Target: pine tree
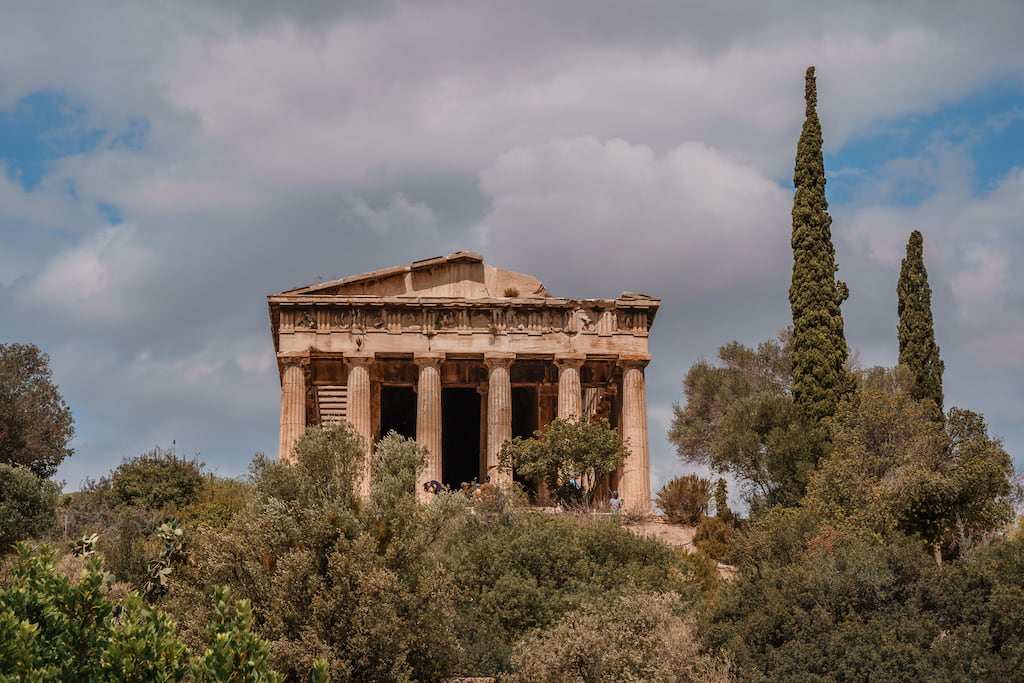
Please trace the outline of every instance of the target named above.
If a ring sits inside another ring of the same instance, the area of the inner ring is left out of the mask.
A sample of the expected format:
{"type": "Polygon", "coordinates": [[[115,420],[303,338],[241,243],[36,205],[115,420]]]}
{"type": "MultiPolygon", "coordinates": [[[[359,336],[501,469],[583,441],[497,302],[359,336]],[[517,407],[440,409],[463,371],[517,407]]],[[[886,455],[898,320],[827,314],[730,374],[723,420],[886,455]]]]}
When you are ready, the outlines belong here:
{"type": "Polygon", "coordinates": [[[931,292],[922,253],[922,234],[915,229],[910,236],[897,287],[899,324],[898,329],[899,351],[899,363],[906,366],[914,374],[915,382],[911,395],[919,401],[929,400],[933,403],[934,417],[941,422],[943,413],[942,375],[945,367],[939,355],[939,348],[935,342],[931,304],[931,292]]]}
{"type": "Polygon", "coordinates": [[[812,420],[818,421],[833,414],[841,397],[853,388],[853,378],[844,366],[848,354],[840,305],[848,296],[847,285],[834,279],[837,269],[830,228],[831,224],[826,197],[821,128],[816,109],[817,100],[814,67],[808,67],[805,82],[806,117],[797,149],[794,176],[795,193],[792,217],[793,276],[789,294],[793,319],[793,399],[812,420]]]}

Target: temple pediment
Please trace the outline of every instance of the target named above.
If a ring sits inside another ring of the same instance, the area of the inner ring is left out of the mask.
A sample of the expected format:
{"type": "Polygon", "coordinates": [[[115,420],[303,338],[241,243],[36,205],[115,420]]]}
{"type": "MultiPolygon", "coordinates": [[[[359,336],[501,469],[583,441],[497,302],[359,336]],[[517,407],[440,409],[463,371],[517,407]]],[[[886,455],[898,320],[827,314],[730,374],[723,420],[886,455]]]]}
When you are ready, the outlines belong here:
{"type": "Polygon", "coordinates": [[[540,281],[532,276],[498,268],[484,264],[481,255],[470,252],[457,252],[450,255],[421,260],[406,266],[398,266],[298,288],[280,293],[287,296],[325,296],[428,297],[453,297],[469,299],[507,297],[526,298],[543,298],[551,296],[540,281]]]}

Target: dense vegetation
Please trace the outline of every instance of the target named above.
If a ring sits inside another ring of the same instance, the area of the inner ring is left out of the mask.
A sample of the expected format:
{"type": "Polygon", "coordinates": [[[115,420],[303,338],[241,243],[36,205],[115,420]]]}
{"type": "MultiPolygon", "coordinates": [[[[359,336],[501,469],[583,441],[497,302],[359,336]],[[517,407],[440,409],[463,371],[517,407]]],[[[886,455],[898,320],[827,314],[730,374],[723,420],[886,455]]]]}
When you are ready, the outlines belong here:
{"type": "MultiPolygon", "coordinates": [[[[57,514],[61,520],[50,539],[79,553],[97,551],[106,557],[105,574],[94,558],[82,581],[91,586],[90,599],[107,601],[105,609],[136,610],[151,634],[195,653],[212,648],[208,624],[220,622],[218,588],[225,585],[253,616],[243,624],[267,643],[267,667],[295,680],[308,680],[318,659],[335,680],[372,681],[436,680],[448,674],[507,674],[518,680],[543,680],[530,664],[534,652],[545,652],[547,671],[566,665],[560,649],[577,639],[622,638],[619,649],[590,649],[585,656],[596,681],[614,671],[627,677],[633,662],[653,658],[651,673],[685,664],[686,681],[723,669],[718,659],[704,655],[692,629],[693,607],[720,584],[714,561],[629,532],[618,519],[532,512],[522,507],[521,495],[494,489],[472,498],[454,492],[417,500],[417,477],[423,466],[423,447],[392,433],[376,445],[369,499],[356,496],[363,447],[352,427],[345,422],[326,429],[311,428],[298,443],[294,467],[257,457],[246,482],[230,482],[201,474],[201,490],[181,505],[168,503],[168,478],[138,476],[142,473],[182,468],[182,460],[167,452],[150,453],[125,463],[90,490],[66,496],[57,514]],[[123,489],[126,476],[133,485],[131,498],[111,493],[123,489]],[[148,496],[139,488],[144,480],[154,490],[148,496]]],[[[34,561],[23,547],[14,575],[13,596],[25,571],[45,574],[58,602],[74,583],[53,576],[53,555],[45,550],[34,561]]],[[[106,632],[117,625],[92,621],[80,625],[85,631],[104,630],[103,643],[119,638],[106,632]]],[[[174,660],[181,671],[189,670],[187,652],[174,660]]],[[[570,647],[576,659],[586,649],[570,647]]]]}

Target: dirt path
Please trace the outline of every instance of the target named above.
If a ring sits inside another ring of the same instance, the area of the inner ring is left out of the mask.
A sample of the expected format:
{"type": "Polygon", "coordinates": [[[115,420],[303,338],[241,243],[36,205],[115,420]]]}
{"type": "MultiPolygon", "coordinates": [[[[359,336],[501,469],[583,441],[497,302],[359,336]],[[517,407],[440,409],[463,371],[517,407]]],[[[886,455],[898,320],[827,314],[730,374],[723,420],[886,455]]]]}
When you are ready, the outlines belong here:
{"type": "Polygon", "coordinates": [[[670,545],[682,547],[691,552],[694,548],[692,541],[695,533],[695,527],[669,523],[658,517],[654,517],[640,521],[626,524],[627,528],[639,535],[655,537],[670,545]]]}
{"type": "MultiPolygon", "coordinates": [[[[682,548],[688,552],[693,552],[695,548],[693,541],[696,529],[695,527],[669,523],[658,517],[653,517],[637,522],[628,523],[624,526],[639,535],[655,537],[670,545],[682,548]]],[[[719,562],[716,567],[723,578],[733,578],[736,574],[736,567],[719,562]]]]}

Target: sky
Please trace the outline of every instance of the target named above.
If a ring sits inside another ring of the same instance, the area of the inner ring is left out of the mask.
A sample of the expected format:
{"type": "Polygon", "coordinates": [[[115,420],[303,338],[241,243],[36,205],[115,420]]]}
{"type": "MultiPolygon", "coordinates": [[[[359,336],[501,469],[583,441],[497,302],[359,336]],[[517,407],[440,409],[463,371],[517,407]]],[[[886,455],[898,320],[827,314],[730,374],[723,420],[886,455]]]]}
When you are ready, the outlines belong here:
{"type": "Polygon", "coordinates": [[[663,300],[652,331],[647,379],[653,486],[698,469],[680,462],[665,436],[689,366],[733,339],[754,346],[790,324],[792,163],[804,115],[804,71],[816,66],[833,237],[840,275],[852,292],[843,308],[848,342],[861,366],[895,365],[898,271],[911,230],[923,232],[938,344],[945,364],[945,403],[981,412],[1021,469],[1024,452],[1024,281],[1012,275],[1024,256],[1024,4],[1016,0],[732,0],[390,1],[180,0],[4,3],[0,44],[0,343],[35,343],[49,354],[56,383],[76,418],[75,452],[57,472],[69,491],[158,446],[198,459],[223,477],[243,474],[256,451],[275,455],[279,420],[279,388],[265,297],[274,292],[462,250],[477,251],[491,265],[536,275],[556,297],[613,298],[626,289],[663,300]]]}

